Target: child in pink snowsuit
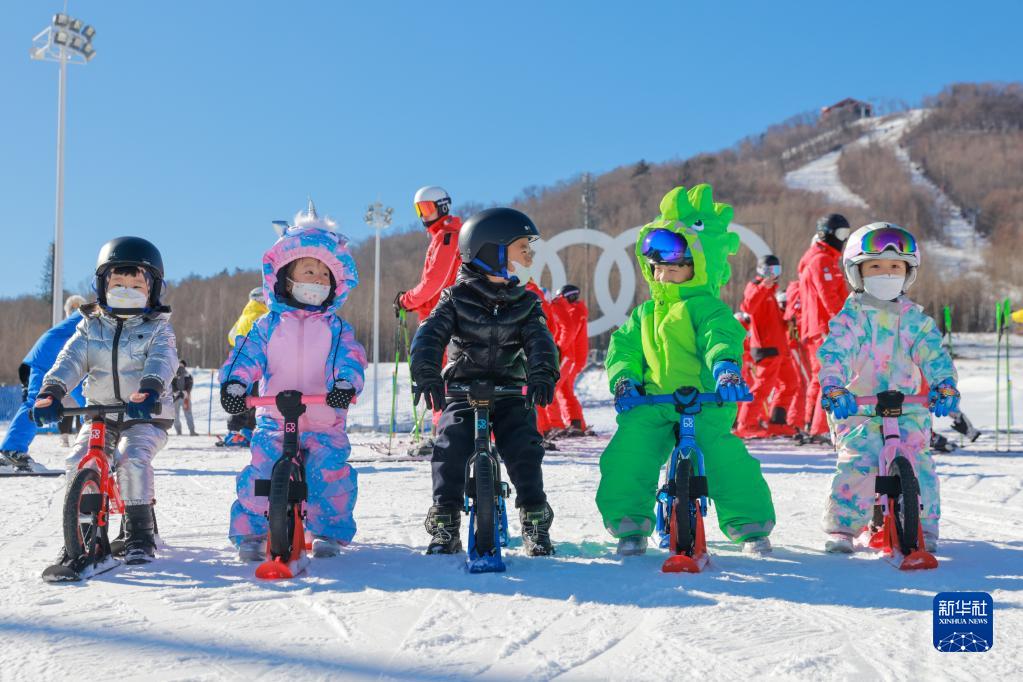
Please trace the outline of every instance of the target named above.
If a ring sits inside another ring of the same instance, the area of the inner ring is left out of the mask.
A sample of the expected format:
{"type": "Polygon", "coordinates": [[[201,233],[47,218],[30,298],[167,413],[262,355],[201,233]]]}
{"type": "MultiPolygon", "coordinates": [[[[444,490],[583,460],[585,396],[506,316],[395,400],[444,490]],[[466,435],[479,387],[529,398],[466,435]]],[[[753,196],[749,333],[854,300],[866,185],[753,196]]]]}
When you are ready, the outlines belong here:
{"type": "MultiPolygon", "coordinates": [[[[300,446],[304,451],[308,491],[306,528],[314,537],[313,556],[333,556],[353,538],[357,527],[352,515],[357,493],[356,471],[347,463],[351,447],[345,431],[348,404],[362,388],[366,361],[364,348],[356,341],[352,327],[337,314],[359,277],[344,236],[334,231],[332,221],[320,219],[311,205],[308,213],[298,215],[295,222],[263,256],[264,294],[271,310],[254,324],[244,339],[239,339],[221,371],[221,401],[228,412],[244,409],[244,397],[249,385],[259,380],[259,394],[271,396],[285,390],[298,390],[305,394],[327,394],[328,405],[309,405],[299,420],[300,446]]],[[[267,497],[255,496],[255,480],[269,478],[275,461],[281,456],[283,441],[283,418],[275,408],[259,408],[251,444],[252,462],[237,476],[237,501],[232,505],[229,535],[244,560],[257,560],[265,557],[267,497]]]]}
{"type": "MultiPolygon", "coordinates": [[[[930,386],[931,411],[943,417],[958,406],[955,369],[934,320],[904,294],[915,279],[921,257],[914,237],[904,229],[888,223],[873,223],[854,232],[845,244],[842,265],[852,290],[839,313],[829,321],[829,333],[818,350],[823,409],[828,413],[838,455],[837,466],[822,524],[829,538],[825,544],[826,552],[852,553],[854,536],[858,536],[872,514],[879,454],[884,445],[880,417],[873,416],[874,407],[857,407],[854,396],[872,396],[887,390],[897,390],[909,396],[921,392],[923,378],[930,386]]],[[[918,477],[923,508],[920,518],[927,551],[935,551],[940,513],[938,480],[930,447],[931,416],[924,405],[906,404],[899,420],[900,436],[918,477]]]]}

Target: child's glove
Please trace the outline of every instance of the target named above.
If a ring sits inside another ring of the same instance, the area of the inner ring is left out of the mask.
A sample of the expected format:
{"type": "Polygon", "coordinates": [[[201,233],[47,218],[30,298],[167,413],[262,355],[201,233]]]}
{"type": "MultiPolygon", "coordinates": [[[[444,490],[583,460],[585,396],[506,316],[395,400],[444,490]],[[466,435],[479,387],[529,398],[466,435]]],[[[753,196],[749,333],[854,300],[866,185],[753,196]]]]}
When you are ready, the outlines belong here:
{"type": "Polygon", "coordinates": [[[549,381],[534,380],[527,382],[527,393],[529,402],[533,405],[538,405],[541,407],[546,407],[553,401],[554,395],[554,384],[549,381]]]}
{"type": "Polygon", "coordinates": [[[346,380],[342,380],[335,383],[333,387],[326,396],[325,401],[328,406],[337,409],[348,409],[356,394],[356,390],[352,384],[346,380]]]}
{"type": "Polygon", "coordinates": [[[246,411],[246,397],[248,390],[246,386],[237,380],[230,380],[221,385],[220,392],[220,399],[223,409],[228,413],[233,415],[240,414],[246,411]]]}
{"type": "Polygon", "coordinates": [[[413,385],[413,397],[414,403],[418,403],[420,396],[422,396],[427,408],[436,411],[443,410],[445,406],[445,386],[443,381],[433,381],[424,385],[413,385]]]}
{"type": "Polygon", "coordinates": [[[711,372],[716,382],[716,391],[723,401],[732,401],[749,400],[752,396],[748,386],[742,378],[739,367],[733,360],[723,360],[715,363],[711,372]]]}
{"type": "Polygon", "coordinates": [[[843,387],[837,386],[824,386],[822,390],[821,406],[827,412],[831,412],[836,419],[840,420],[844,420],[857,411],[857,407],[855,398],[852,393],[843,387]]]}
{"type": "Polygon", "coordinates": [[[616,412],[620,414],[626,412],[636,406],[629,403],[646,394],[642,385],[630,379],[622,378],[616,382],[614,391],[615,397],[614,405],[616,412]]]}
{"type": "Polygon", "coordinates": [[[63,416],[63,407],[60,400],[48,393],[40,393],[35,400],[51,399],[51,403],[45,407],[33,406],[30,412],[30,416],[36,425],[42,427],[48,424],[59,422],[63,416]]]}
{"type": "Polygon", "coordinates": [[[147,420],[151,419],[154,412],[159,413],[159,395],[154,389],[143,389],[138,393],[145,396],[143,400],[136,402],[130,399],[126,404],[125,413],[126,417],[130,420],[147,420]]]}
{"type": "Polygon", "coordinates": [[[956,388],[954,380],[950,378],[947,378],[931,388],[928,395],[929,401],[929,406],[934,415],[940,417],[948,416],[950,413],[958,411],[960,399],[960,393],[956,388]]]}

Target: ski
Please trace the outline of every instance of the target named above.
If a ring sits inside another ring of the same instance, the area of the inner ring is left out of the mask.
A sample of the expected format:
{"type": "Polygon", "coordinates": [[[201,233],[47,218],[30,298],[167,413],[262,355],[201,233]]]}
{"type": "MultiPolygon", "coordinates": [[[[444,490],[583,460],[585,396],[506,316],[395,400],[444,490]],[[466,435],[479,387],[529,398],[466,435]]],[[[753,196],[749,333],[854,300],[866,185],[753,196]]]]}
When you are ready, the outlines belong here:
{"type": "Polygon", "coordinates": [[[65,475],[66,471],[60,470],[4,470],[0,472],[0,477],[57,477],[65,475]]]}

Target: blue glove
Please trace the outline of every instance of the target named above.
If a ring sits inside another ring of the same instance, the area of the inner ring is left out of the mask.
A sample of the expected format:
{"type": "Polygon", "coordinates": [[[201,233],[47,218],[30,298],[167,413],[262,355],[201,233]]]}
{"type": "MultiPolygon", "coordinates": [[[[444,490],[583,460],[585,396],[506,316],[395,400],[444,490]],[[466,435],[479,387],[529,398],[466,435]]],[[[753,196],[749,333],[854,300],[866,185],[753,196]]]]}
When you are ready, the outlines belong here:
{"type": "Polygon", "coordinates": [[[747,400],[753,398],[748,386],[742,378],[739,367],[734,361],[728,360],[715,362],[712,371],[713,376],[716,382],[716,391],[723,401],[733,401],[747,400]]]}
{"type": "Polygon", "coordinates": [[[826,386],[821,388],[821,404],[823,409],[827,412],[831,412],[836,419],[840,420],[844,420],[857,411],[856,399],[853,394],[843,387],[837,386],[826,386]]]}
{"type": "Polygon", "coordinates": [[[48,424],[59,422],[63,416],[63,407],[60,400],[51,395],[43,393],[37,396],[36,400],[47,398],[51,398],[51,404],[45,407],[31,407],[30,416],[36,425],[42,427],[48,424]]]}
{"type": "Polygon", "coordinates": [[[615,396],[614,405],[616,412],[620,414],[628,411],[637,406],[636,404],[629,404],[646,394],[642,385],[630,379],[622,378],[617,381],[615,387],[615,396]]]}
{"type": "Polygon", "coordinates": [[[147,396],[142,402],[133,402],[129,400],[126,404],[125,414],[128,420],[148,420],[152,418],[152,412],[160,412],[158,402],[159,396],[157,392],[151,389],[146,389],[139,392],[147,396]]]}
{"type": "Polygon", "coordinates": [[[957,412],[960,400],[960,393],[956,388],[954,380],[950,378],[946,378],[930,389],[928,397],[929,399],[929,407],[935,416],[940,417],[948,416],[951,412],[957,412]]]}

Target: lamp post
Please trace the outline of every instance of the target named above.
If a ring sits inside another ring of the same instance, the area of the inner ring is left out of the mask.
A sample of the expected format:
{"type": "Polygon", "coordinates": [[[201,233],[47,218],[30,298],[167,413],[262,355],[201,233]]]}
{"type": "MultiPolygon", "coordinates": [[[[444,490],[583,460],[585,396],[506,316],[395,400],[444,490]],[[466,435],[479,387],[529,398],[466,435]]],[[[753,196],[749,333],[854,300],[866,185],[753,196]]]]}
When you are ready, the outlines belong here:
{"type": "Polygon", "coordinates": [[[374,288],[373,295],[373,337],[372,341],[373,349],[373,431],[379,431],[378,395],[379,389],[378,377],[379,365],[379,323],[380,305],[379,300],[380,278],[380,248],[381,232],[389,226],[392,220],[393,208],[384,206],[378,201],[369,206],[364,219],[367,224],[374,228],[375,232],[374,288]]]}
{"type": "Polygon", "coordinates": [[[58,62],[59,68],[57,138],[57,164],[56,209],[54,239],[52,285],[52,321],[54,325],[63,319],[63,293],[62,280],[63,258],[63,224],[64,156],[67,67],[69,63],[86,64],[97,54],[91,44],[96,29],[65,13],[54,14],[51,25],[34,37],[30,55],[33,60],[58,62]]]}

